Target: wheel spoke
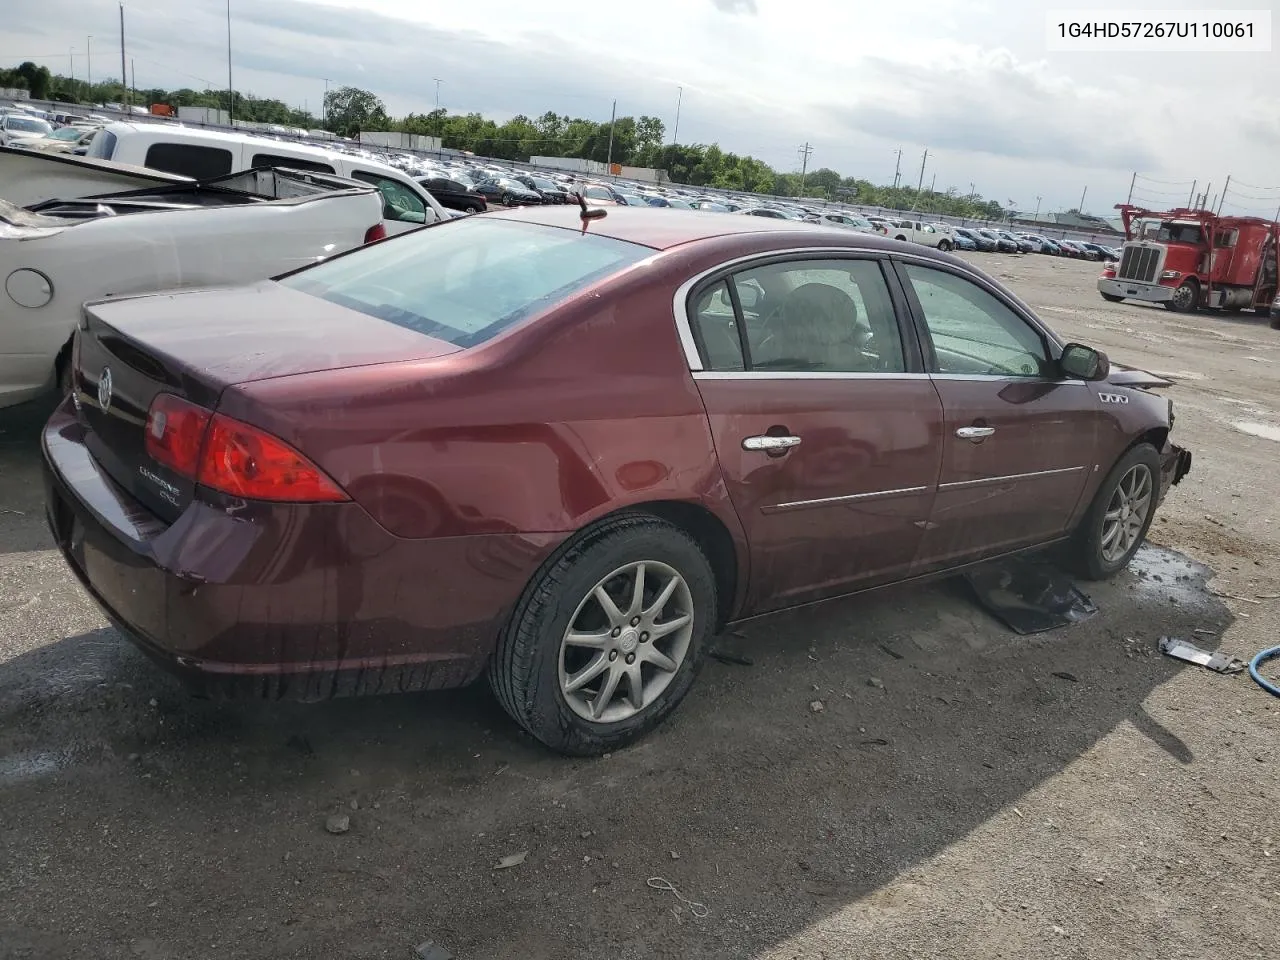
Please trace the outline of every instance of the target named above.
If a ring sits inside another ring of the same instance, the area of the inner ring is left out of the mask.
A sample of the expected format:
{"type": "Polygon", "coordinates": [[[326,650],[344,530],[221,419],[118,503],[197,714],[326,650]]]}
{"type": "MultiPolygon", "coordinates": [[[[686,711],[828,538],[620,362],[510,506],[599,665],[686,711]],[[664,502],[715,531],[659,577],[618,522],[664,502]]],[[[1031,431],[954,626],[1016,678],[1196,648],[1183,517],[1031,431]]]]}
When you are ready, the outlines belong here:
{"type": "Polygon", "coordinates": [[[649,663],[662,670],[669,672],[674,672],[677,668],[676,662],[656,648],[649,647],[644,654],[644,659],[649,663]]]}
{"type": "Polygon", "coordinates": [[[566,678],[564,685],[564,692],[569,693],[575,692],[596,678],[609,667],[609,662],[606,654],[602,652],[596,656],[583,668],[566,678]]]}
{"type": "Polygon", "coordinates": [[[636,710],[642,709],[644,705],[643,688],[643,680],[639,663],[630,666],[626,672],[628,687],[627,698],[630,705],[636,710]]]}
{"type": "Polygon", "coordinates": [[[594,718],[600,718],[612,700],[617,690],[622,673],[615,665],[609,671],[605,681],[602,685],[600,691],[591,703],[591,712],[594,718]]]}
{"type": "Polygon", "coordinates": [[[653,624],[649,629],[651,641],[655,641],[664,637],[688,625],[691,621],[691,616],[687,615],[682,615],[670,621],[659,624],[653,624]]]}
{"type": "Polygon", "coordinates": [[[1104,516],[1104,522],[1109,523],[1119,520],[1122,513],[1122,508],[1117,508],[1109,511],[1104,516]]]}
{"type": "Polygon", "coordinates": [[[662,611],[681,582],[678,577],[672,576],[653,603],[643,613],[651,618],[658,616],[662,611]]]}
{"type": "Polygon", "coordinates": [[[594,649],[607,649],[611,640],[610,631],[606,630],[598,633],[587,633],[572,631],[568,632],[565,637],[565,643],[572,646],[594,649]]]}
{"type": "Polygon", "coordinates": [[[643,600],[645,581],[646,567],[645,563],[638,563],[635,569],[635,576],[631,601],[626,615],[629,619],[640,614],[643,607],[643,600]]]}
{"type": "Polygon", "coordinates": [[[1117,537],[1121,533],[1122,526],[1121,522],[1117,522],[1109,527],[1104,531],[1102,546],[1104,550],[1112,546],[1117,537]]]}
{"type": "Polygon", "coordinates": [[[620,625],[627,619],[607,591],[602,583],[594,589],[594,596],[603,610],[611,625],[620,625]]]}

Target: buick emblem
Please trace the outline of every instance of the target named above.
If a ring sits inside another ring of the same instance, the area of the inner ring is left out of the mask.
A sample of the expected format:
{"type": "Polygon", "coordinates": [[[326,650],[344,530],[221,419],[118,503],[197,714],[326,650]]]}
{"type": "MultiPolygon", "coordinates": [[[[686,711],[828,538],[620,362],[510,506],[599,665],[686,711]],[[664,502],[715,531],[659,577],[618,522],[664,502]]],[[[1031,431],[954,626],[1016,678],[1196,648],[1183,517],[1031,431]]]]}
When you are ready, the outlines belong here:
{"type": "Polygon", "coordinates": [[[104,367],[101,374],[98,384],[97,393],[97,397],[100,408],[103,412],[108,411],[112,400],[113,392],[112,375],[109,367],[104,367]]]}

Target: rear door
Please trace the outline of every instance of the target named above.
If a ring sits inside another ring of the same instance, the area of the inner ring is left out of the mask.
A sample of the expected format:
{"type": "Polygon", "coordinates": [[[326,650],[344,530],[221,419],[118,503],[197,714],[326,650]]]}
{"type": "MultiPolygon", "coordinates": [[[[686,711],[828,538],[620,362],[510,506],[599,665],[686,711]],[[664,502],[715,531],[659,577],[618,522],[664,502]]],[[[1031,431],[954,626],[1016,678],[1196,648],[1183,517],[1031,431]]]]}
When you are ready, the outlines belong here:
{"type": "Polygon", "coordinates": [[[920,572],[1061,537],[1090,477],[1105,419],[1095,395],[1086,382],[1064,379],[1057,373],[1056,350],[1038,324],[996,288],[976,276],[939,263],[927,263],[903,257],[896,263],[921,335],[925,361],[942,401],[944,420],[941,474],[921,553],[920,572]]]}
{"type": "Polygon", "coordinates": [[[883,258],[826,253],[817,258],[777,257],[712,274],[692,288],[686,307],[697,355],[689,358],[705,405],[723,475],[750,545],[751,575],[747,604],[755,613],[840,594],[905,576],[913,565],[929,514],[940,461],[941,404],[922,363],[917,342],[905,319],[901,293],[883,258]]]}

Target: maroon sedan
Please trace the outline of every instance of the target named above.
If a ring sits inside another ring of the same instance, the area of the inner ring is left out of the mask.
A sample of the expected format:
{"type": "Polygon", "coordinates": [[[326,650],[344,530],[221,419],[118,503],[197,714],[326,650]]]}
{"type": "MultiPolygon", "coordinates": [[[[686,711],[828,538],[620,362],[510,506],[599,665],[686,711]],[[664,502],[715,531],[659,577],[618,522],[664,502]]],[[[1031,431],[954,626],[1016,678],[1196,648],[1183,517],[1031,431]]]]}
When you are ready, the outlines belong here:
{"type": "Polygon", "coordinates": [[[1111,367],[1102,353],[1057,339],[1017,298],[964,261],[917,246],[793,222],[615,207],[597,221],[562,207],[482,215],[403,235],[253,287],[136,296],[88,304],[74,342],[73,391],[43,432],[50,526],[71,567],[116,624],[148,653],[207,688],[306,698],[460,686],[486,672],[501,703],[533,736],[566,753],[599,753],[634,738],[669,714],[691,686],[712,636],[729,622],[1062,542],[1081,575],[1100,579],[1121,570],[1137,550],[1165,493],[1190,467],[1190,455],[1169,442],[1174,411],[1150,374],[1111,367]]]}

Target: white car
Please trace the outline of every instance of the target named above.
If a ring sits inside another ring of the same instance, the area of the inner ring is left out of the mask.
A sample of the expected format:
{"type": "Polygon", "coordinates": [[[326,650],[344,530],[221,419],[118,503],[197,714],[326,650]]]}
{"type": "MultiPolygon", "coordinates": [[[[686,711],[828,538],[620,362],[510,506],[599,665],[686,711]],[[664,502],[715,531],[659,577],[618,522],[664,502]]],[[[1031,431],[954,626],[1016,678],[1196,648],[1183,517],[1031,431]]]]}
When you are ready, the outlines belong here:
{"type": "Polygon", "coordinates": [[[38,140],[52,134],[54,130],[53,126],[45,120],[29,115],[17,112],[5,114],[0,120],[0,146],[17,147],[26,147],[33,141],[38,140]]]}
{"type": "Polygon", "coordinates": [[[936,225],[912,219],[902,219],[891,223],[887,236],[894,239],[909,241],[936,248],[944,253],[954,249],[954,241],[950,234],[942,232],[936,225]]]}
{"type": "MultiPolygon", "coordinates": [[[[380,192],[373,185],[321,174],[274,171],[255,171],[83,199],[53,199],[25,209],[0,199],[0,276],[7,278],[0,292],[0,409],[39,395],[59,382],[66,367],[70,338],[84,302],[110,295],[126,295],[185,287],[248,283],[284,273],[386,236],[380,192]]],[[[48,158],[46,164],[74,163],[70,158],[48,158]]]]}
{"type": "Polygon", "coordinates": [[[858,232],[873,234],[878,232],[871,222],[866,218],[856,214],[827,211],[818,215],[816,219],[819,225],[851,230],[858,232]]]}

